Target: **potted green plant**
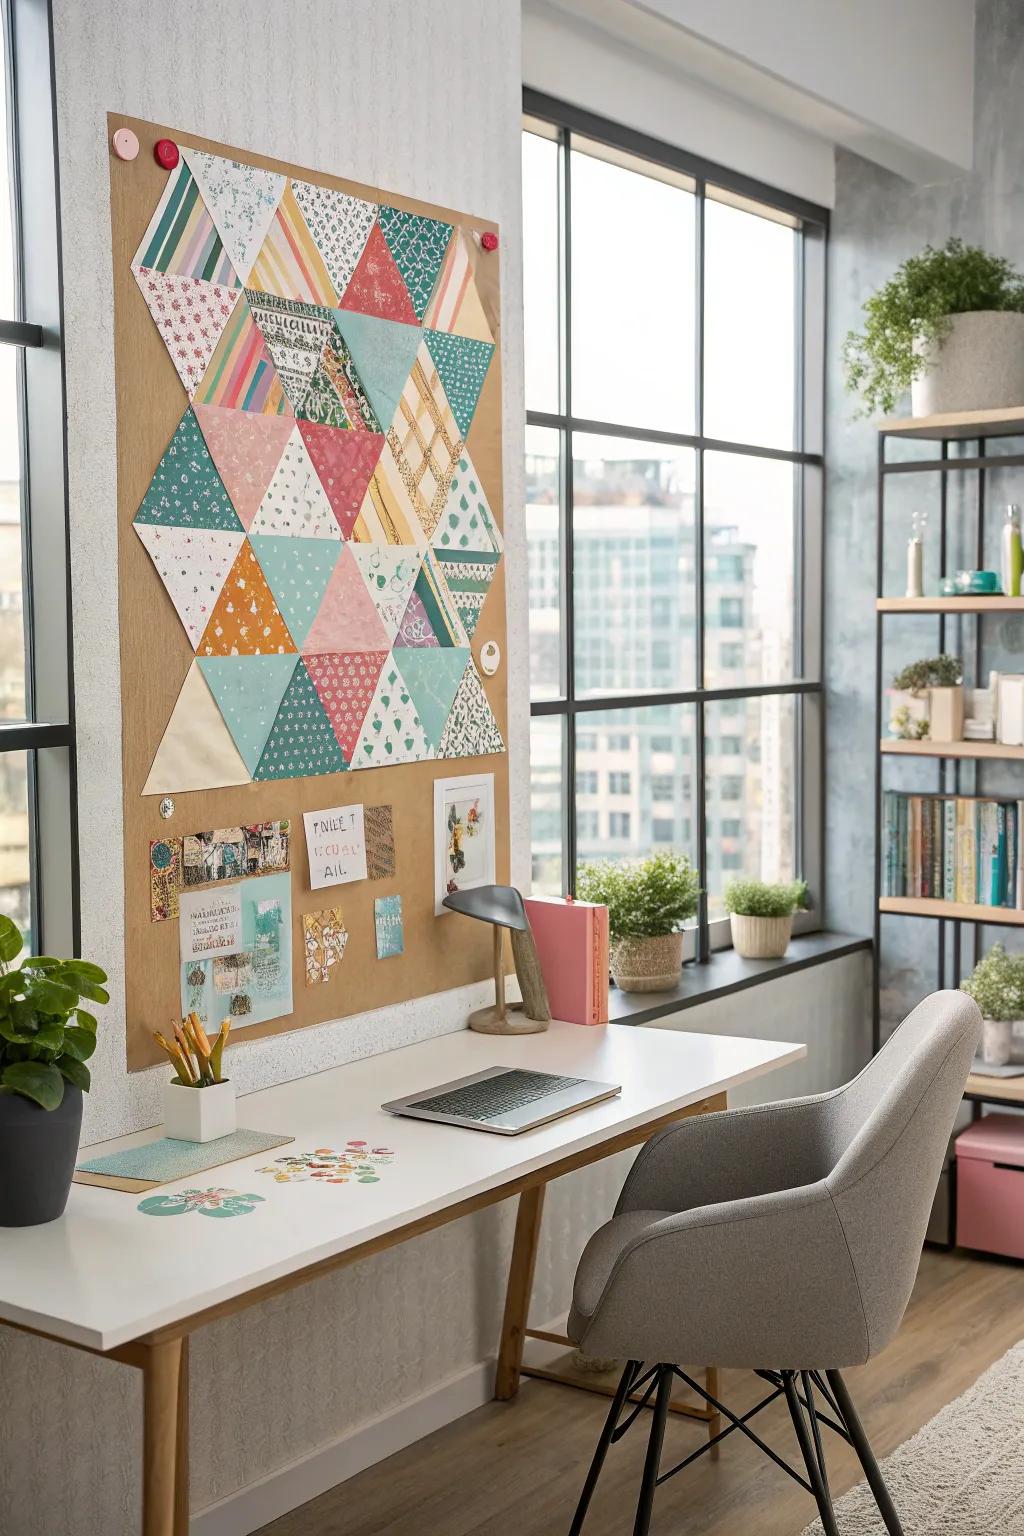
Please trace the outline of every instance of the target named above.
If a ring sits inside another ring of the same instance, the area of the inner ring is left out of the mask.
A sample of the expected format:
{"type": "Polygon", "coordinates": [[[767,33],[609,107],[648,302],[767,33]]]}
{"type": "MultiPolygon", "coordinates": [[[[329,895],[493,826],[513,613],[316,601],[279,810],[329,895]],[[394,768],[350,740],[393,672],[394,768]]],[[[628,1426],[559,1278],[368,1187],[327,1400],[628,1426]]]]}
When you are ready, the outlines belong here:
{"type": "Polygon", "coordinates": [[[47,956],[28,956],[15,965],[24,948],[22,933],[10,918],[0,915],[0,1226],[25,1226],[51,1221],[63,1213],[73,1176],[81,1129],[82,1093],[90,1087],[90,1073],[85,1063],[95,1050],[96,1020],[81,1003],[107,1003],[106,974],[97,966],[80,959],[62,960],[47,956]]]}
{"type": "Polygon", "coordinates": [[[802,880],[773,884],[754,879],[735,879],[727,885],[723,901],[729,913],[733,946],[737,953],[743,958],[781,958],[785,953],[791,938],[794,911],[807,907],[807,886],[802,880]]]}
{"type": "Polygon", "coordinates": [[[961,988],[976,1001],[983,1015],[982,1059],[987,1065],[1005,1066],[1011,1059],[1015,1023],[1024,1020],[1024,959],[1009,955],[1002,944],[996,943],[975,968],[971,976],[962,982],[961,988]]]}
{"type": "Polygon", "coordinates": [[[685,855],[666,851],[635,863],[602,861],[581,865],[577,879],[577,895],[583,900],[606,905],[609,913],[610,968],[616,984],[622,991],[643,992],[669,990],[677,984],[681,975],[683,940],[682,924],[697,911],[699,888],[697,873],[685,855]]]}
{"type": "Polygon", "coordinates": [[[1011,263],[953,237],[940,250],[930,246],[901,265],[886,284],[864,303],[864,331],[848,333],[844,347],[847,388],[862,397],[866,413],[893,414],[906,390],[911,390],[913,416],[1024,404],[1024,278],[1011,263]]]}
{"type": "Polygon", "coordinates": [[[929,739],[936,742],[953,742],[963,739],[964,695],[962,680],[962,663],[959,657],[944,654],[936,657],[918,660],[904,667],[893,679],[891,731],[901,739],[929,739]]]}

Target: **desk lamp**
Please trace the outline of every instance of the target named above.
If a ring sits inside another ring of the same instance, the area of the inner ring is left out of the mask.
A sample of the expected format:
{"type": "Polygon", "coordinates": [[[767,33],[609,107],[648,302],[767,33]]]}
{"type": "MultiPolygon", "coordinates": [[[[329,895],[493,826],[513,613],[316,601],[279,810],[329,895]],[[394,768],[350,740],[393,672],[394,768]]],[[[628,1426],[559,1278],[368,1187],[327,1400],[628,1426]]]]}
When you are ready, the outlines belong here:
{"type": "Polygon", "coordinates": [[[546,1029],[551,1015],[537,952],[523,900],[518,890],[510,886],[487,885],[468,890],[452,892],[441,903],[450,910],[493,924],[493,958],[496,1004],[473,1011],[468,1021],[470,1029],[488,1034],[515,1034],[541,1032],[546,1029]],[[506,1003],[503,953],[505,928],[510,929],[513,958],[523,1000],[519,1003],[506,1003]]]}

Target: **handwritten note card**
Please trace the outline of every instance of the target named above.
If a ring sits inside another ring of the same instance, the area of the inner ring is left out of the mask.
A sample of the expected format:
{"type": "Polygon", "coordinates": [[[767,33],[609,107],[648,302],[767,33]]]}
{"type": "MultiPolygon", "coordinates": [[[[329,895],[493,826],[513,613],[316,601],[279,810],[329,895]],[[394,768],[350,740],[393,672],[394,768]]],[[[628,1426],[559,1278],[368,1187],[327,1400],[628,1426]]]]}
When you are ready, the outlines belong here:
{"type": "Polygon", "coordinates": [[[363,805],[351,805],[304,813],[311,890],[367,878],[367,868],[363,805]]]}
{"type": "Polygon", "coordinates": [[[182,963],[230,954],[242,949],[242,907],[240,886],[181,893],[179,900],[180,928],[180,955],[182,963]]]}

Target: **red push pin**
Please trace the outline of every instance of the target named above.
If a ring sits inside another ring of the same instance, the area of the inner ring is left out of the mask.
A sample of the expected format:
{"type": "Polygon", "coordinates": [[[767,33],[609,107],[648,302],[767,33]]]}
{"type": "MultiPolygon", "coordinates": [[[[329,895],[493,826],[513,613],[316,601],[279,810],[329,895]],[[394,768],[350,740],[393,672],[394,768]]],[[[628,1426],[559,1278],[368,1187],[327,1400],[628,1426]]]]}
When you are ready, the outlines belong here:
{"type": "Polygon", "coordinates": [[[494,252],[498,247],[498,235],[492,231],[486,231],[480,235],[480,242],[483,249],[488,252],[494,252]]]}
{"type": "Polygon", "coordinates": [[[177,145],[171,139],[160,139],[155,144],[153,153],[156,163],[166,170],[173,170],[179,163],[180,153],[177,145]]]}

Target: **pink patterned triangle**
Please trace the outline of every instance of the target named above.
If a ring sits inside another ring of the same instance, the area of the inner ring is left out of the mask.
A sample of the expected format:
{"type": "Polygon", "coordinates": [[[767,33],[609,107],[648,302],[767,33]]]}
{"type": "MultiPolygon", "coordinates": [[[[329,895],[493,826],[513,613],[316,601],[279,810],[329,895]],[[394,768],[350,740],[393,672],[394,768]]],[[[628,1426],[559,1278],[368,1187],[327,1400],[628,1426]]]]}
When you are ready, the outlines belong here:
{"type": "Polygon", "coordinates": [[[247,532],[272,479],[294,426],[291,417],[266,415],[218,406],[196,404],[194,410],[212,458],[234,508],[247,532]]]}
{"type": "Polygon", "coordinates": [[[306,665],[347,761],[352,759],[367,710],[373,698],[377,683],[389,654],[385,651],[332,653],[306,656],[306,665]]]}
{"type": "Polygon", "coordinates": [[[189,398],[194,394],[205,372],[218,341],[243,290],[209,282],[199,278],[133,266],[132,270],[189,398]]]}
{"type": "Polygon", "coordinates": [[[352,545],[345,543],[326,588],[317,616],[308,633],[302,649],[305,655],[320,655],[325,653],[370,652],[389,649],[389,639],[383,623],[352,553],[352,545]]]}

